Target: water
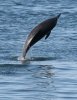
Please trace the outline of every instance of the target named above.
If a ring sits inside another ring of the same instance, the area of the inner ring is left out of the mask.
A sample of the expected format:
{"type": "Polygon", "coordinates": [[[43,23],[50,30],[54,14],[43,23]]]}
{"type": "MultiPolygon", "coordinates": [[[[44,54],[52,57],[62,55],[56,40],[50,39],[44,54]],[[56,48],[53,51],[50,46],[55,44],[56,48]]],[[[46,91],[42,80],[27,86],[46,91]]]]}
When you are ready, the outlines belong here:
{"type": "Polygon", "coordinates": [[[0,0],[0,100],[77,100],[77,1],[75,0],[0,0]],[[22,50],[23,45],[27,37],[27,36],[32,29],[34,27],[39,23],[44,20],[51,17],[55,16],[60,13],[62,13],[62,14],[58,21],[57,25],[51,33],[51,34],[47,40],[44,39],[44,38],[32,47],[28,54],[29,58],[26,62],[23,63],[17,60],[18,57],[21,56],[22,50]]]}

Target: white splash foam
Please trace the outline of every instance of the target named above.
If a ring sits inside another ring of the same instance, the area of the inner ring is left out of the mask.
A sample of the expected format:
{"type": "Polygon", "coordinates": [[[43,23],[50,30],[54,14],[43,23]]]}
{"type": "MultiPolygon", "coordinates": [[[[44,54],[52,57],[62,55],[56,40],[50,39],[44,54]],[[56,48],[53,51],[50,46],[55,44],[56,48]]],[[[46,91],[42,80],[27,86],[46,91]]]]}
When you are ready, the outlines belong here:
{"type": "Polygon", "coordinates": [[[18,57],[18,59],[16,60],[21,61],[27,60],[25,58],[21,56],[22,57],[18,57]]]}

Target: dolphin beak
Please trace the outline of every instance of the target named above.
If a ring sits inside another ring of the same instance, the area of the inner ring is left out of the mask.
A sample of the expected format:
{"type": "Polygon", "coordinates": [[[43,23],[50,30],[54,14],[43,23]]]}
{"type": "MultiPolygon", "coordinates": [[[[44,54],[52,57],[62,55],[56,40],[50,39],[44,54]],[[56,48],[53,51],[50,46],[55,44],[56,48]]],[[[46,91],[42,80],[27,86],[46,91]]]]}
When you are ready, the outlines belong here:
{"type": "Polygon", "coordinates": [[[57,17],[58,19],[61,15],[61,12],[57,17]]]}

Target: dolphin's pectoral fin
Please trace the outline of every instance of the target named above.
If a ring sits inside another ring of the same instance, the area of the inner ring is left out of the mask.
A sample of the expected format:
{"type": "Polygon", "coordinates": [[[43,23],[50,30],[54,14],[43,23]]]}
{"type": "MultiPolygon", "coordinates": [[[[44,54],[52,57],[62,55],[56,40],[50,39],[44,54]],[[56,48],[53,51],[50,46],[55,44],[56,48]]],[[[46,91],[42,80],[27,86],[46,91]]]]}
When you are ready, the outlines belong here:
{"type": "Polygon", "coordinates": [[[45,39],[47,39],[49,36],[51,32],[50,30],[46,35],[45,39]]]}

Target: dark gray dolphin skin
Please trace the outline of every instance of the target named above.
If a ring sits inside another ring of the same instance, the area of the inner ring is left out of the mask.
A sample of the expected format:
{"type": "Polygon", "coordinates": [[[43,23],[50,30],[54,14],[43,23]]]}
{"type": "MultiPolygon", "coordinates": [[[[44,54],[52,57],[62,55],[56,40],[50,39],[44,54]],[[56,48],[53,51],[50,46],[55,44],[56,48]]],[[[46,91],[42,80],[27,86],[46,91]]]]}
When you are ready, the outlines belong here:
{"type": "Polygon", "coordinates": [[[59,18],[61,14],[57,15],[56,17],[48,19],[42,22],[33,29],[30,33],[26,41],[24,46],[23,51],[22,57],[25,59],[25,57],[28,51],[31,47],[32,46],[41,39],[45,36],[45,40],[46,39],[48,38],[50,34],[52,29],[56,26],[58,18],[59,18]]]}

